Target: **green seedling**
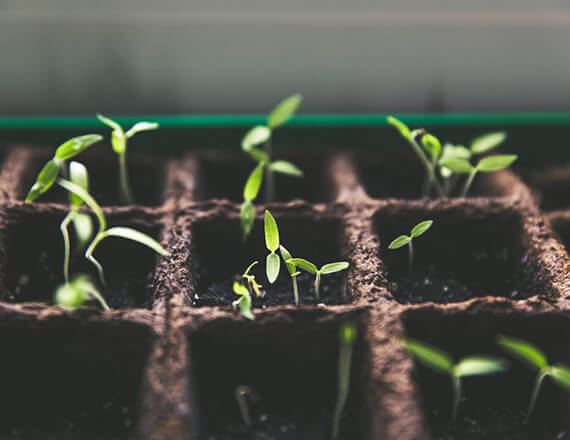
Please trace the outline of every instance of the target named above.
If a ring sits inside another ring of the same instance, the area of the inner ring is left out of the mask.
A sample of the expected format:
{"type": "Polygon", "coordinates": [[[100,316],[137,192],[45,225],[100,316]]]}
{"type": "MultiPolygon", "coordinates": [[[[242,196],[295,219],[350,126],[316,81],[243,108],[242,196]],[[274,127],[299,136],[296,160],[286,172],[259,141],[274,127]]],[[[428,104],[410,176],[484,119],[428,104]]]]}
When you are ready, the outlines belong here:
{"type": "Polygon", "coordinates": [[[345,270],[349,267],[349,263],[344,261],[340,262],[336,262],[330,263],[324,265],[319,269],[317,266],[303,258],[293,258],[286,260],[286,263],[292,264],[302,269],[311,274],[315,275],[315,281],[314,286],[316,298],[320,300],[320,286],[321,276],[324,275],[336,273],[345,270]]]}
{"type": "Polygon", "coordinates": [[[248,407],[247,398],[255,401],[259,400],[257,393],[250,387],[246,385],[238,385],[235,390],[235,395],[236,401],[240,411],[241,416],[243,421],[246,426],[251,427],[253,423],[252,422],[251,414],[248,407]]]}
{"type": "Polygon", "coordinates": [[[466,180],[461,193],[461,197],[466,197],[470,187],[475,177],[478,172],[483,172],[485,173],[498,171],[508,167],[517,159],[518,155],[496,155],[482,158],[474,167],[467,159],[453,158],[444,160],[440,162],[440,166],[448,169],[457,174],[467,174],[468,176],[466,180]]]}
{"type": "Polygon", "coordinates": [[[336,440],[338,438],[342,413],[349,393],[350,381],[350,376],[353,348],[357,335],[357,328],[355,322],[347,322],[340,327],[339,332],[339,352],[338,375],[338,389],[337,398],[333,415],[331,436],[332,440],[336,440]]]}
{"type": "Polygon", "coordinates": [[[393,250],[398,249],[408,244],[409,253],[408,264],[408,271],[411,275],[413,268],[413,256],[414,258],[413,240],[426,232],[432,226],[433,222],[432,220],[426,220],[419,223],[415,226],[411,230],[410,236],[402,235],[393,240],[388,247],[388,248],[393,250]]]}
{"type": "Polygon", "coordinates": [[[103,297],[91,281],[87,275],[77,275],[71,280],[58,287],[55,294],[55,303],[60,307],[71,310],[83,307],[86,302],[92,300],[98,301],[104,310],[110,310],[110,309],[103,297]]]}
{"type": "Polygon", "coordinates": [[[253,227],[255,216],[255,209],[253,203],[258,195],[262,181],[265,164],[263,163],[259,163],[249,176],[244,188],[243,195],[244,201],[241,206],[240,216],[241,220],[241,226],[244,241],[248,237],[253,227]]]}
{"type": "Polygon", "coordinates": [[[300,304],[299,292],[298,291],[297,277],[300,273],[294,264],[289,262],[287,262],[293,258],[289,252],[284,246],[280,245],[280,250],[281,256],[285,263],[292,280],[294,301],[295,301],[295,305],[299,306],[300,304]]]}
{"type": "Polygon", "coordinates": [[[279,240],[279,233],[276,221],[269,211],[266,210],[264,222],[265,240],[266,246],[270,253],[268,255],[266,259],[266,274],[269,282],[273,284],[276,280],[279,274],[280,268],[280,259],[276,252],[279,248],[280,245],[279,240]]]}
{"type": "Polygon", "coordinates": [[[249,273],[251,269],[259,262],[255,261],[247,267],[245,271],[233,284],[233,290],[236,295],[240,296],[240,298],[234,301],[232,305],[235,311],[239,308],[240,313],[247,319],[254,320],[255,318],[251,310],[252,300],[251,298],[253,294],[259,297],[263,296],[261,289],[262,286],[257,283],[254,276],[249,273]]]}
{"type": "Polygon", "coordinates": [[[66,161],[76,156],[94,144],[102,140],[102,136],[94,134],[89,134],[70,139],[59,146],[54,155],[44,166],[38,175],[34,183],[28,193],[26,198],[26,202],[31,202],[35,200],[42,194],[49,190],[54,184],[60,173],[67,178],[66,161]]]}
{"type": "Polygon", "coordinates": [[[474,356],[466,357],[455,363],[450,355],[439,349],[418,341],[411,339],[404,340],[404,345],[411,354],[427,367],[439,373],[446,374],[451,378],[453,390],[453,399],[451,419],[455,421],[461,397],[461,379],[465,377],[496,374],[506,371],[508,367],[508,362],[502,359],[484,356],[474,356]]]}
{"type": "Polygon", "coordinates": [[[114,152],[118,155],[119,163],[119,198],[122,204],[130,204],[134,203],[130,182],[128,177],[127,160],[127,140],[140,132],[159,129],[159,124],[152,122],[139,122],[133,125],[126,133],[121,126],[116,122],[98,113],[97,117],[100,121],[112,129],[111,142],[114,152]]]}
{"type": "Polygon", "coordinates": [[[168,256],[171,254],[163,248],[157,241],[147,235],[132,228],[126,227],[115,227],[107,228],[107,222],[101,207],[85,189],[74,183],[64,179],[58,178],[56,182],[65,189],[71,193],[82,199],[85,204],[92,210],[96,217],[98,222],[98,232],[85,251],[85,256],[96,268],[102,284],[105,284],[105,280],[103,267],[95,258],[93,254],[97,247],[105,238],[112,237],[117,237],[137,242],[148,247],[161,256],[168,256]]]}
{"type": "Polygon", "coordinates": [[[512,355],[538,371],[535,381],[529,406],[523,423],[527,423],[534,409],[540,390],[542,384],[545,378],[549,377],[558,385],[570,392],[570,367],[563,364],[549,365],[546,355],[538,348],[526,341],[508,336],[500,335],[496,341],[508,352],[512,355]]]}
{"type": "Polygon", "coordinates": [[[261,125],[253,127],[244,137],[242,141],[242,149],[252,157],[258,164],[263,166],[266,175],[265,202],[270,204],[275,198],[275,185],[274,172],[288,175],[296,177],[302,177],[303,173],[292,163],[280,160],[273,161],[272,154],[272,144],[271,139],[274,130],[283,125],[292,117],[298,108],[302,100],[302,95],[296,94],[281,101],[271,112],[268,117],[266,125],[261,125]],[[257,147],[264,144],[266,146],[263,150],[257,147]]]}

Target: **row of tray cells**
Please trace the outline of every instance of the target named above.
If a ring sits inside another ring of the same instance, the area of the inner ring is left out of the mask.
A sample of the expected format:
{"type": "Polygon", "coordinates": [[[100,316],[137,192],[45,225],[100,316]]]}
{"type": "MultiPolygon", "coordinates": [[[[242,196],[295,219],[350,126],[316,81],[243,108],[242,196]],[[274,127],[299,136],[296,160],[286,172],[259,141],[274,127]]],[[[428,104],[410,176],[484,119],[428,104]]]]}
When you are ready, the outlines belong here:
{"type": "MultiPolygon", "coordinates": [[[[197,329],[183,330],[189,340],[188,372],[194,410],[189,412],[189,425],[201,432],[200,438],[238,438],[256,433],[289,433],[291,438],[328,439],[335,400],[338,357],[337,328],[347,318],[341,314],[332,319],[312,321],[293,313],[290,320],[248,322],[237,320],[210,321],[197,329]],[[237,386],[248,386],[258,397],[248,403],[254,428],[245,428],[234,396],[237,386]]],[[[4,320],[0,328],[3,358],[0,368],[2,418],[0,432],[3,438],[91,438],[95,435],[108,439],[134,437],[140,409],[141,391],[153,338],[148,327],[132,323],[91,322],[87,324],[74,320],[59,319],[34,322],[4,320]]],[[[535,371],[511,358],[509,372],[492,377],[477,377],[464,380],[463,397],[456,422],[450,423],[452,392],[449,378],[417,365],[411,378],[420,393],[422,411],[434,438],[514,438],[522,432],[528,438],[554,438],[568,429],[569,399],[564,390],[546,381],[529,424],[522,429],[522,421],[530,397],[535,371]]],[[[430,309],[408,311],[403,317],[405,336],[420,339],[450,353],[456,359],[476,353],[507,358],[494,341],[499,333],[525,339],[543,349],[551,363],[570,363],[570,352],[566,342],[570,336],[569,317],[554,313],[527,314],[519,312],[509,314],[449,312],[430,309]]],[[[375,403],[368,395],[373,370],[390,365],[389,359],[381,359],[384,366],[372,364],[370,333],[366,314],[350,315],[358,324],[358,337],[353,351],[350,393],[342,423],[341,438],[369,439],[368,426],[382,409],[382,395],[375,403]]]]}

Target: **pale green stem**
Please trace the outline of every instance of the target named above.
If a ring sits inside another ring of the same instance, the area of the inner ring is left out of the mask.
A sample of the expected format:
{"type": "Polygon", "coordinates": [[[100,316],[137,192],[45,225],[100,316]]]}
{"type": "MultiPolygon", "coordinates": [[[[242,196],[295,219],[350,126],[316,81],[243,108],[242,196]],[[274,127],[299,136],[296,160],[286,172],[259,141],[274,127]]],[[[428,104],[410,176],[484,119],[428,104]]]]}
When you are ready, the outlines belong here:
{"type": "Polygon", "coordinates": [[[408,260],[409,258],[408,267],[408,273],[410,277],[413,272],[413,265],[414,251],[412,241],[412,239],[411,239],[408,244],[409,251],[408,260]]]}
{"type": "Polygon", "coordinates": [[[442,188],[448,197],[451,192],[451,177],[447,178],[444,178],[443,184],[443,188],[442,188]]]}
{"type": "Polygon", "coordinates": [[[452,418],[452,422],[455,421],[457,414],[461,396],[461,384],[460,377],[456,375],[452,375],[453,395],[452,418]]]}
{"type": "MultiPolygon", "coordinates": [[[[275,176],[273,171],[267,165],[265,168],[266,177],[265,196],[265,203],[272,203],[275,199],[275,176]]],[[[270,164],[272,160],[272,141],[270,137],[265,146],[265,152],[267,153],[269,160],[270,164]]]]}
{"type": "Polygon", "coordinates": [[[354,344],[343,341],[340,346],[339,355],[338,382],[338,391],[337,398],[333,415],[331,439],[335,440],[338,438],[342,413],[348,396],[350,383],[350,374],[353,345],[354,344]]]}
{"type": "Polygon", "coordinates": [[[122,204],[133,204],[133,198],[128,176],[127,161],[127,154],[125,149],[125,152],[119,155],[119,199],[122,204]]]}
{"type": "Polygon", "coordinates": [[[299,294],[298,289],[297,279],[297,275],[291,275],[292,279],[293,289],[295,305],[299,306],[300,304],[299,294]]]}
{"type": "Polygon", "coordinates": [[[102,266],[92,255],[95,250],[96,246],[106,237],[104,231],[98,233],[87,249],[85,253],[85,257],[96,267],[98,272],[99,278],[102,284],[105,285],[104,271],[102,266]]]}
{"type": "Polygon", "coordinates": [[[60,225],[60,230],[63,238],[64,244],[64,253],[63,274],[65,283],[69,283],[69,272],[70,250],[70,242],[68,228],[69,223],[72,221],[75,214],[75,210],[70,210],[60,225]]]}
{"type": "Polygon", "coordinates": [[[87,289],[88,293],[100,303],[103,309],[107,311],[111,310],[110,308],[101,294],[95,289],[87,289]]]}
{"type": "Polygon", "coordinates": [[[426,170],[428,180],[432,182],[435,187],[438,197],[445,197],[445,193],[443,191],[439,182],[436,177],[435,173],[434,168],[420,146],[415,140],[411,134],[408,141],[420,159],[426,170]]]}
{"type": "Polygon", "coordinates": [[[315,287],[315,294],[317,299],[320,299],[320,290],[319,292],[320,287],[321,273],[319,272],[317,272],[315,278],[314,289],[315,287]]]}
{"type": "MultiPolygon", "coordinates": [[[[433,186],[433,182],[436,178],[436,174],[435,173],[429,174],[429,172],[424,181],[422,192],[423,196],[430,197],[431,191],[433,186]]],[[[431,158],[431,166],[434,171],[436,169],[437,161],[437,156],[436,158],[435,156],[431,158]]]]}
{"type": "Polygon", "coordinates": [[[530,403],[523,423],[527,424],[532,413],[534,409],[539,393],[542,381],[548,374],[544,369],[539,372],[536,379],[534,386],[530,403]]]}
{"type": "Polygon", "coordinates": [[[235,397],[243,420],[245,425],[250,426],[252,425],[252,421],[248,405],[245,397],[249,394],[249,388],[245,386],[238,386],[235,391],[235,397]]]}
{"type": "Polygon", "coordinates": [[[461,197],[466,197],[469,189],[472,183],[474,178],[477,173],[477,169],[475,167],[469,174],[467,179],[464,185],[461,195],[461,197]]]}

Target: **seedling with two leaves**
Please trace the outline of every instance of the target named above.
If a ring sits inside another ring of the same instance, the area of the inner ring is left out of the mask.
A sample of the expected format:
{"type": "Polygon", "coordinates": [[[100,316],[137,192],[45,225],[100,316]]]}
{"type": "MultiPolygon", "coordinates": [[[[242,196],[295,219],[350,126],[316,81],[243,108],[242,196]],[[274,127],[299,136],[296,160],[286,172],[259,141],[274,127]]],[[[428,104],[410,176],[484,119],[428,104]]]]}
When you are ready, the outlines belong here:
{"type": "Polygon", "coordinates": [[[453,400],[451,418],[453,422],[456,418],[458,409],[461,398],[461,380],[466,377],[502,373],[508,369],[508,362],[502,359],[485,356],[472,356],[466,357],[455,363],[450,355],[437,348],[419,341],[411,339],[406,339],[403,343],[407,350],[424,365],[436,372],[448,375],[452,381],[453,393],[453,400]]]}
{"type": "Polygon", "coordinates": [[[159,124],[152,122],[139,122],[133,125],[126,133],[119,124],[111,119],[99,114],[96,117],[102,122],[113,130],[111,136],[111,142],[114,152],[118,155],[119,167],[119,198],[122,204],[130,204],[134,203],[130,182],[128,177],[127,158],[127,141],[136,134],[140,132],[159,129],[159,124]]]}
{"type": "Polygon", "coordinates": [[[524,340],[508,336],[500,335],[497,339],[498,344],[513,356],[524,362],[530,367],[537,370],[537,375],[535,381],[529,406],[524,421],[526,425],[533,411],[544,379],[550,377],[556,384],[570,392],[570,367],[562,364],[549,365],[547,357],[542,350],[524,340]]]}
{"type": "Polygon", "coordinates": [[[261,290],[260,290],[262,286],[256,282],[254,275],[250,274],[251,269],[259,262],[256,261],[249,265],[243,274],[233,284],[233,290],[236,295],[240,296],[240,298],[234,301],[232,305],[235,311],[239,308],[241,315],[250,320],[256,319],[251,310],[252,302],[252,293],[259,297],[263,297],[261,290]]]}
{"type": "Polygon", "coordinates": [[[94,300],[98,301],[104,310],[110,310],[110,309],[103,296],[98,290],[87,275],[76,275],[71,280],[66,282],[57,288],[55,295],[55,303],[59,306],[66,309],[72,310],[80,308],[84,306],[87,301],[94,300]]]}
{"type": "Polygon", "coordinates": [[[426,232],[433,224],[433,220],[426,220],[419,223],[413,227],[410,233],[410,236],[402,235],[393,240],[388,247],[388,248],[393,250],[398,249],[404,246],[408,245],[409,252],[408,265],[408,271],[410,275],[412,273],[414,252],[412,243],[414,239],[420,236],[426,232]]]}
{"type": "Polygon", "coordinates": [[[314,264],[303,258],[292,258],[286,261],[286,263],[291,264],[315,276],[314,289],[316,298],[320,300],[320,284],[322,275],[327,275],[343,271],[349,267],[349,263],[344,261],[324,264],[320,269],[314,264]]]}

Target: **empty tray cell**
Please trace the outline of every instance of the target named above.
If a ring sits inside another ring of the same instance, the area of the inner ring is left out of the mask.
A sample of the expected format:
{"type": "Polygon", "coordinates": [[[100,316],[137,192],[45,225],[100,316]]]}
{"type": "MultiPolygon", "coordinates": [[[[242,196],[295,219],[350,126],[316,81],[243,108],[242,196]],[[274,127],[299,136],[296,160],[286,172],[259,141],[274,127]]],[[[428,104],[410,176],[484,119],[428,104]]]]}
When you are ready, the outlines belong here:
{"type": "MultiPolygon", "coordinates": [[[[1,296],[4,301],[13,302],[41,302],[52,303],[55,288],[63,282],[63,241],[59,226],[66,214],[66,210],[45,210],[39,205],[33,205],[32,209],[20,210],[11,210],[3,220],[1,241],[3,250],[2,278],[3,282],[1,296]]],[[[97,273],[93,265],[84,258],[83,251],[78,251],[74,236],[73,229],[70,225],[71,247],[70,275],[84,273],[92,275],[92,280],[96,282],[111,308],[152,307],[152,285],[156,256],[149,248],[135,242],[115,237],[106,238],[98,246],[94,255],[104,268],[107,285],[103,287],[97,277],[97,273]]],[[[131,217],[125,214],[107,215],[108,226],[128,226],[158,238],[159,227],[139,212],[131,217]]]]}
{"type": "MultiPolygon", "coordinates": [[[[261,298],[253,297],[254,307],[294,304],[291,278],[282,260],[279,277],[273,285],[268,282],[265,273],[267,251],[265,244],[263,220],[259,219],[255,221],[253,230],[247,241],[243,242],[239,218],[235,216],[230,217],[221,215],[198,221],[193,224],[191,234],[191,270],[193,281],[190,292],[191,303],[196,306],[229,306],[237,298],[232,289],[233,282],[254,260],[259,262],[251,271],[266,294],[261,298]]],[[[290,211],[286,214],[273,213],[278,224],[281,244],[287,248],[293,257],[303,257],[320,267],[326,263],[343,260],[343,256],[348,254],[342,221],[337,218],[314,216],[312,212],[298,215],[290,211]]],[[[316,298],[314,290],[314,276],[303,271],[297,278],[301,304],[308,304],[338,304],[350,302],[346,287],[347,270],[322,276],[320,290],[320,301],[316,298]]]]}
{"type": "MultiPolygon", "coordinates": [[[[323,321],[314,316],[297,316],[289,320],[273,319],[252,323],[241,320],[227,320],[210,323],[190,336],[190,356],[192,367],[193,400],[199,411],[192,411],[200,420],[191,420],[194,428],[199,427],[203,439],[233,440],[260,439],[291,440],[309,440],[330,439],[332,416],[337,397],[337,383],[339,346],[337,334],[341,319],[323,321]],[[243,423],[235,395],[238,386],[247,386],[256,396],[247,399],[252,424],[249,428],[243,423]]],[[[369,374],[367,358],[369,351],[361,330],[353,348],[349,394],[341,422],[340,439],[367,439],[367,423],[369,416],[365,403],[369,374]]]]}
{"type": "MultiPolygon", "coordinates": [[[[226,199],[238,203],[243,202],[243,188],[250,174],[256,168],[256,163],[245,154],[239,154],[227,152],[208,153],[197,156],[198,164],[198,183],[195,196],[195,200],[226,199]]],[[[313,203],[328,202],[335,196],[328,168],[330,154],[295,154],[290,152],[283,154],[278,153],[274,154],[274,158],[290,161],[303,171],[304,177],[296,177],[275,173],[275,202],[286,202],[297,199],[304,200],[313,203]]],[[[265,175],[262,184],[257,201],[261,203],[265,201],[265,188],[267,180],[265,175]]]]}
{"type": "Polygon", "coordinates": [[[544,351],[550,364],[560,363],[570,366],[570,347],[567,342],[570,337],[570,316],[552,312],[535,313],[507,312],[488,308],[483,312],[477,313],[443,310],[425,310],[411,311],[403,315],[407,336],[441,349],[451,355],[455,363],[466,356],[486,355],[508,360],[508,371],[494,375],[466,377],[462,379],[462,394],[455,423],[451,423],[452,389],[450,376],[437,373],[416,361],[415,379],[420,391],[425,415],[434,439],[463,440],[532,440],[543,439],[548,440],[565,439],[570,433],[570,395],[567,390],[557,385],[550,379],[545,379],[528,424],[522,424],[528,408],[537,371],[513,357],[496,343],[497,335],[505,335],[525,340],[544,351]]]}
{"type": "MultiPolygon", "coordinates": [[[[375,199],[420,199],[425,198],[424,189],[426,173],[419,158],[405,148],[391,149],[383,149],[379,147],[379,151],[359,153],[355,156],[361,182],[368,196],[375,199]]],[[[504,171],[493,173],[478,173],[473,182],[468,194],[469,197],[506,197],[511,195],[513,191],[513,176],[504,171]]],[[[459,195],[465,177],[460,176],[450,187],[450,195],[455,196],[459,195]]]]}
{"type": "Polygon", "coordinates": [[[394,204],[380,210],[375,217],[375,227],[381,243],[380,255],[386,267],[390,290],[397,301],[407,304],[431,301],[440,303],[459,302],[475,297],[496,296],[519,299],[543,293],[543,281],[533,266],[534,258],[529,257],[522,218],[518,212],[508,209],[496,209],[459,204],[452,208],[431,209],[394,204]],[[397,249],[387,249],[392,240],[403,234],[408,235],[414,226],[424,220],[433,220],[433,225],[428,231],[413,240],[413,264],[410,271],[408,245],[397,249]]]}
{"type": "Polygon", "coordinates": [[[3,416],[0,422],[0,437],[4,439],[44,439],[48,440],[119,439],[134,438],[140,385],[149,347],[150,332],[148,328],[136,324],[112,322],[98,322],[82,323],[78,321],[61,319],[32,322],[26,321],[12,322],[4,319],[0,325],[0,342],[3,352],[3,359],[0,365],[0,406],[3,416]]]}
{"type": "Polygon", "coordinates": [[[550,220],[552,227],[560,240],[565,247],[568,253],[570,251],[570,211],[566,211],[564,212],[560,212],[550,217],[550,220]]]}
{"type": "MultiPolygon", "coordinates": [[[[145,206],[157,206],[162,204],[166,177],[164,161],[158,157],[142,153],[130,152],[127,157],[128,174],[135,204],[145,206]]],[[[119,169],[118,156],[112,152],[110,147],[102,146],[92,147],[107,149],[110,151],[91,150],[80,154],[75,160],[84,164],[88,168],[90,184],[90,193],[101,206],[110,206],[121,205],[119,198],[119,169]]],[[[34,150],[38,153],[33,154],[28,166],[23,175],[19,190],[19,198],[23,200],[45,163],[50,159],[53,152],[34,150]]],[[[68,203],[68,192],[56,185],[36,200],[40,203],[68,203]]]]}
{"type": "Polygon", "coordinates": [[[542,209],[546,211],[570,209],[570,165],[563,165],[561,166],[552,166],[534,170],[522,171],[521,174],[526,182],[534,190],[542,209]]]}

